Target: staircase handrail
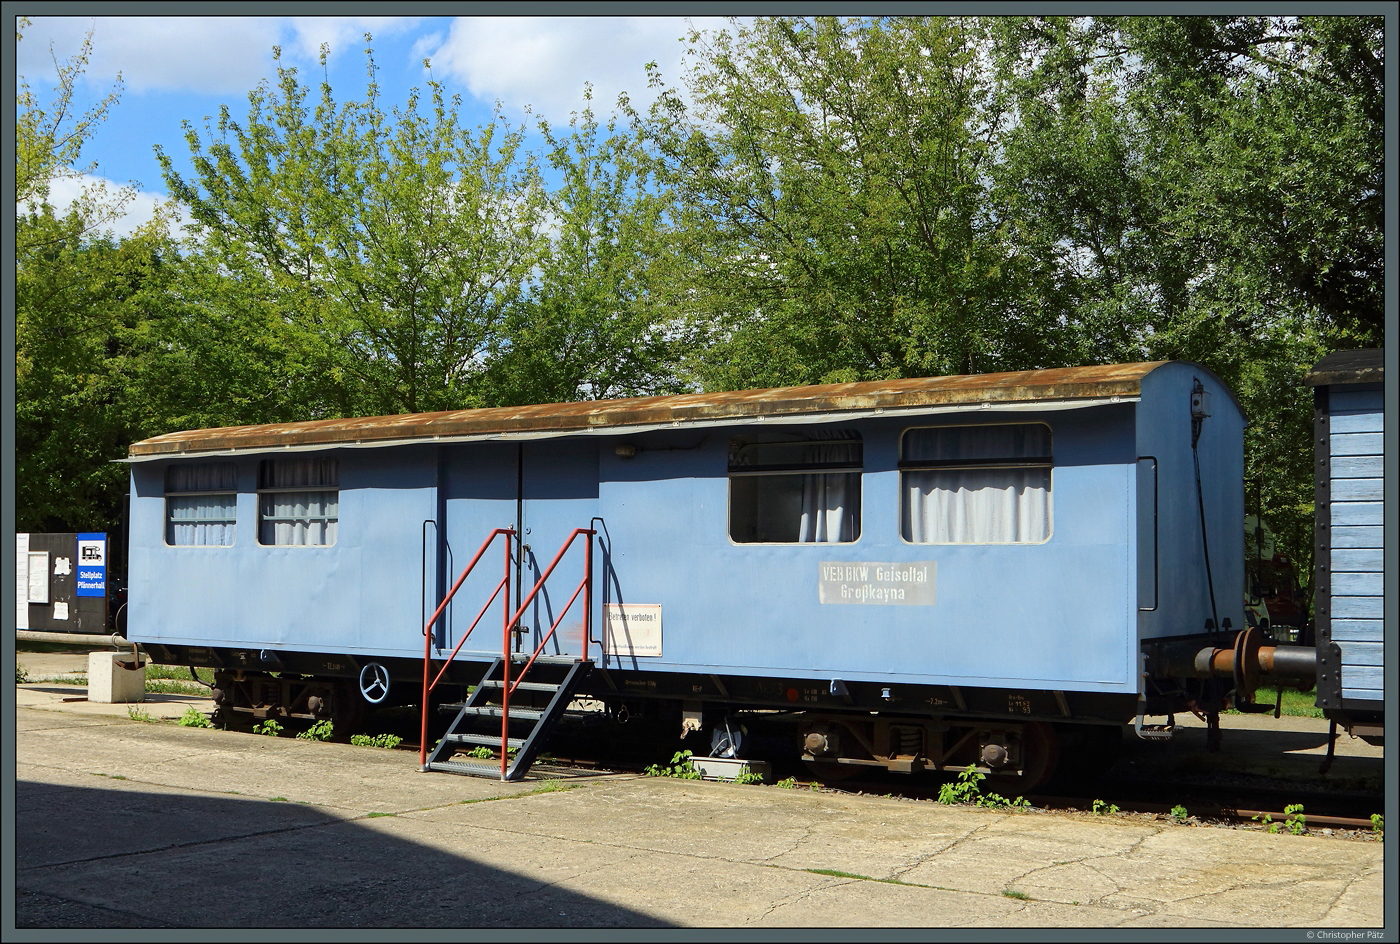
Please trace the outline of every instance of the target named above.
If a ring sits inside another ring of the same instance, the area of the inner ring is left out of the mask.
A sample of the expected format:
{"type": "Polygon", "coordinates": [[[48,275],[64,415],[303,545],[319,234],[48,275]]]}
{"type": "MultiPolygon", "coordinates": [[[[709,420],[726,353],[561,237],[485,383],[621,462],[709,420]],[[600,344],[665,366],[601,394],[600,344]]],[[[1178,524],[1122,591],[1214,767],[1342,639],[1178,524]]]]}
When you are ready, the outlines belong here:
{"type": "MultiPolygon", "coordinates": [[[[502,590],[509,586],[512,538],[517,534],[513,528],[496,528],[489,535],[461,573],[423,628],[425,641],[424,656],[422,711],[422,721],[420,743],[420,766],[426,764],[427,756],[428,714],[430,707],[430,693],[440,681],[465,642],[502,590]],[[452,651],[435,677],[429,682],[432,638],[431,628],[449,604],[461,586],[495,539],[501,535],[506,535],[504,576],[452,651]]],[[[506,594],[503,609],[503,619],[509,615],[509,593],[506,594]]]]}
{"type": "Polygon", "coordinates": [[[524,597],[515,613],[503,627],[502,733],[501,768],[504,781],[507,769],[507,752],[505,748],[508,737],[510,696],[539,656],[581,592],[585,597],[580,660],[587,660],[591,617],[592,539],[597,530],[586,528],[576,528],[570,534],[528,594],[524,597]],[[510,677],[511,655],[511,634],[549,577],[580,534],[588,536],[585,547],[584,576],[568,602],[520,671],[513,686],[510,677]]]}

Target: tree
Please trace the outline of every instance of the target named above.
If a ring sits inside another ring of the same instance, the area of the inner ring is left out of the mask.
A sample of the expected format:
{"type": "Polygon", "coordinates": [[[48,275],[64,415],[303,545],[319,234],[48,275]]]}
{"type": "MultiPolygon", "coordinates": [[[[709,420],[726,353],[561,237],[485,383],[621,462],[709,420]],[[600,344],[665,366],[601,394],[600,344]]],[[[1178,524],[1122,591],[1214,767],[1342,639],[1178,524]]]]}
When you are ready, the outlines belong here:
{"type": "MultiPolygon", "coordinates": [[[[59,81],[46,102],[20,76],[16,120],[16,192],[20,209],[16,219],[15,293],[16,329],[16,526],[22,530],[88,530],[119,527],[126,488],[125,469],[110,463],[124,455],[131,440],[161,431],[145,382],[147,364],[161,346],[155,320],[173,308],[169,260],[174,253],[161,214],[134,235],[120,241],[102,230],[120,216],[133,194],[131,187],[114,190],[91,183],[67,209],[57,210],[49,200],[56,180],[78,178],[82,150],[118,99],[116,88],[83,115],[76,115],[75,93],[92,49],[91,30],[75,58],[55,63],[59,81]]],[[[27,20],[20,18],[17,40],[22,41],[27,20]]]]}
{"type": "MultiPolygon", "coordinates": [[[[81,115],[76,114],[77,85],[90,60],[95,29],[88,29],[79,52],[64,63],[53,57],[57,83],[48,102],[41,101],[24,76],[18,76],[16,120],[16,204],[39,214],[48,204],[53,183],[60,179],[79,179],[94,166],[79,167],[82,149],[119,99],[121,84],[120,74],[113,89],[81,115]]],[[[85,186],[65,219],[81,234],[94,232],[119,218],[136,193],[130,186],[112,191],[93,181],[85,186]]],[[[52,228],[21,227],[17,232],[17,252],[21,255],[39,238],[58,239],[60,234],[52,228]]],[[[18,17],[16,42],[22,42],[24,29],[32,24],[26,17],[18,17]]]]}
{"type": "Polygon", "coordinates": [[[1181,358],[1204,362],[1235,388],[1251,421],[1246,433],[1247,498],[1261,510],[1306,578],[1312,552],[1311,403],[1302,374],[1329,350],[1382,344],[1382,20],[1378,17],[1011,18],[996,23],[998,63],[1014,117],[994,193],[1006,216],[1017,219],[1017,252],[1040,259],[1048,295],[1066,298],[1095,343],[1086,353],[1113,360],[1181,358]]]}
{"type": "Polygon", "coordinates": [[[542,118],[537,125],[545,144],[545,160],[561,181],[544,195],[547,227],[538,263],[527,289],[512,310],[483,383],[483,398],[493,404],[521,404],[659,394],[679,391],[678,364],[688,336],[686,326],[673,317],[666,299],[668,266],[676,264],[668,250],[670,193],[653,186],[636,133],[620,131],[614,119],[601,126],[592,110],[590,89],[585,110],[573,117],[567,134],[559,134],[542,118]]]}
{"type": "Polygon", "coordinates": [[[294,419],[426,411],[480,405],[476,385],[506,314],[517,301],[539,251],[540,186],[533,163],[521,152],[522,132],[505,127],[500,118],[475,133],[461,128],[440,84],[431,80],[427,115],[416,90],[403,108],[386,115],[379,103],[373,56],[366,37],[370,81],[366,101],[337,105],[326,81],[314,110],[294,68],[279,68],[276,88],[264,84],[251,93],[247,123],[236,122],[225,106],[213,127],[206,127],[207,142],[187,122],[186,135],[196,173],[187,180],[157,148],[172,195],[188,206],[207,267],[201,302],[228,324],[246,324],[285,353],[289,379],[303,388],[294,419]]]}
{"type": "Polygon", "coordinates": [[[937,18],[856,20],[765,19],[713,36],[693,35],[688,105],[676,90],[666,89],[644,124],[663,164],[665,180],[681,194],[684,238],[695,257],[693,309],[700,321],[717,326],[716,347],[693,364],[706,387],[730,387],[980,371],[1043,358],[1053,340],[1032,309],[1014,302],[1017,284],[1004,276],[1004,232],[987,211],[986,190],[1002,115],[979,61],[985,32],[974,20],[937,18]]]}

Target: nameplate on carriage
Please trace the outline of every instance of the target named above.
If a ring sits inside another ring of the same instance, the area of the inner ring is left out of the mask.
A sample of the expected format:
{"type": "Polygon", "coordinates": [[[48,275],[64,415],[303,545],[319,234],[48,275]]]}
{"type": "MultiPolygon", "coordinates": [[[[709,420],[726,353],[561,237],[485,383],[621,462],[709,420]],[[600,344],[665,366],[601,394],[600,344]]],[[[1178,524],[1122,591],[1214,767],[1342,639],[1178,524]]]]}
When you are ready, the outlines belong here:
{"type": "Polygon", "coordinates": [[[920,561],[916,562],[821,562],[819,576],[819,599],[822,604],[914,605],[933,605],[935,601],[935,583],[936,561],[920,561]]]}

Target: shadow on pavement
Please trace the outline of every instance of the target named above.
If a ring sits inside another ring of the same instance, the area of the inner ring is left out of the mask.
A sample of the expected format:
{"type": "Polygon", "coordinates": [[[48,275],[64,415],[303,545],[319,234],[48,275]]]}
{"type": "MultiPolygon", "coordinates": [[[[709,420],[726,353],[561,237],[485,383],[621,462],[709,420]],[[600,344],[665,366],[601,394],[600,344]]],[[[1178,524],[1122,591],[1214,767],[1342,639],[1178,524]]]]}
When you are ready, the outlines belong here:
{"type": "Polygon", "coordinates": [[[390,819],[341,820],[308,805],[248,799],[142,792],[133,789],[77,787],[22,781],[16,782],[16,928],[419,928],[670,927],[653,917],[390,834],[396,826],[390,819]]]}

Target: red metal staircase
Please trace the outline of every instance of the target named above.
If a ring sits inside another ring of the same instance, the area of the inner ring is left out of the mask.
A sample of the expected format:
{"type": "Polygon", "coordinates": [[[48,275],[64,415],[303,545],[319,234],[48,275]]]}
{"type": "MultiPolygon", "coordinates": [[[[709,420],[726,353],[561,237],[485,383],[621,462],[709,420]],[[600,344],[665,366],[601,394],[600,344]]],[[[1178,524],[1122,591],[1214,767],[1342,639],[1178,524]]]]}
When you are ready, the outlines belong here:
{"type": "Polygon", "coordinates": [[[463,571],[425,625],[423,712],[420,763],[422,769],[516,781],[524,777],[593,664],[588,658],[590,639],[593,529],[575,528],[513,614],[509,608],[513,529],[494,529],[463,571]],[[443,738],[429,752],[427,740],[430,697],[465,642],[498,597],[502,595],[502,648],[466,701],[455,706],[459,711],[443,738]],[[493,592],[431,682],[432,627],[491,544],[502,535],[505,540],[504,574],[493,592]],[[583,579],[532,653],[513,652],[512,637],[520,622],[576,539],[584,536],[583,579]],[[578,657],[544,655],[544,650],[580,594],[583,598],[582,638],[578,657]],[[497,756],[494,762],[454,760],[453,755],[460,749],[470,750],[474,747],[492,749],[497,756]],[[470,730],[484,720],[499,720],[499,731],[488,734],[470,730]],[[516,695],[529,706],[511,705],[516,695]]]}

